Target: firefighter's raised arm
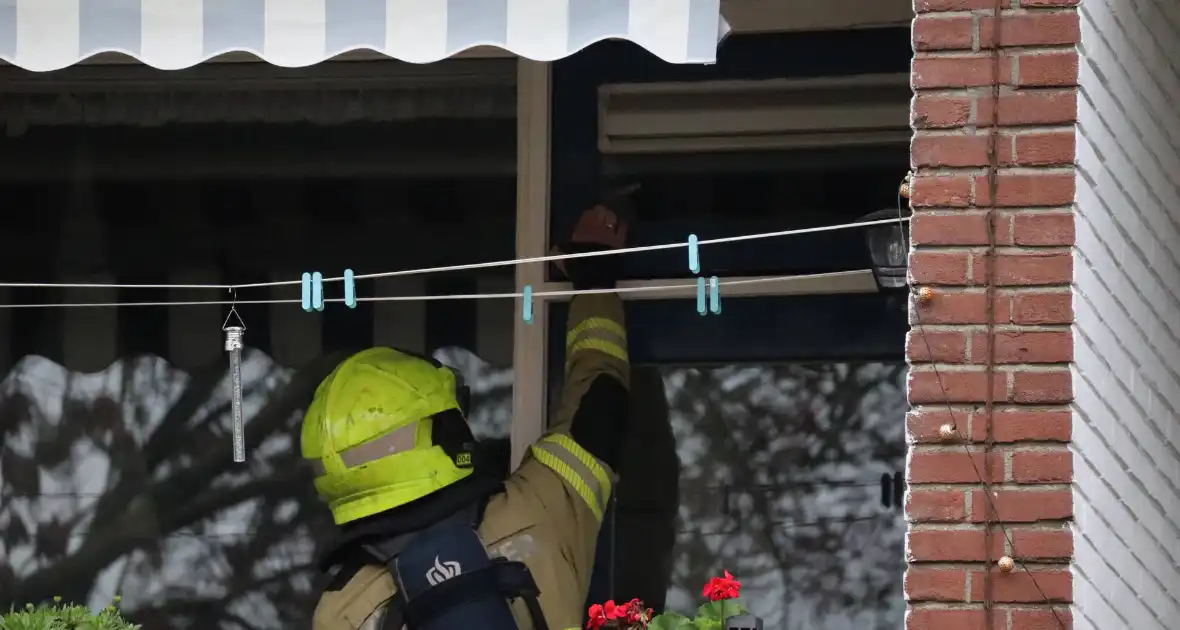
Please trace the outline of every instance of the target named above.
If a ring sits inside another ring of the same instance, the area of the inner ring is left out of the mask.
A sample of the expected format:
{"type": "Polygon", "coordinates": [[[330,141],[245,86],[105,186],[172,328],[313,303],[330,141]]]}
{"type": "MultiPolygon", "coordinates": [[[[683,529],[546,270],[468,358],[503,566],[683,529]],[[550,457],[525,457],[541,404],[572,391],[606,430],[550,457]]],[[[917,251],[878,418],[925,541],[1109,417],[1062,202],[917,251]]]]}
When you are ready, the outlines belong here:
{"type": "MultiPolygon", "coordinates": [[[[630,368],[623,304],[618,295],[613,293],[589,293],[573,297],[566,325],[564,379],[558,407],[550,422],[551,432],[567,435],[584,450],[613,471],[617,467],[626,421],[630,368]]],[[[565,249],[573,253],[618,249],[625,241],[628,226],[611,210],[601,205],[583,214],[575,228],[571,242],[565,249]]],[[[560,268],[578,289],[609,289],[615,286],[621,261],[618,255],[566,259],[560,268]]],[[[607,490],[602,499],[610,498],[607,490]]]]}
{"type": "MultiPolygon", "coordinates": [[[[571,512],[583,537],[595,537],[612,491],[626,422],[630,368],[623,305],[616,293],[588,293],[575,296],[571,302],[566,326],[564,378],[558,406],[550,419],[548,432],[530,449],[532,457],[563,477],[568,490],[573,490],[571,512]]],[[[625,243],[629,225],[613,210],[601,204],[583,213],[574,229],[570,241],[555,251],[574,254],[617,249],[625,243]]],[[[555,264],[578,290],[611,289],[616,283],[621,260],[617,254],[565,259],[555,264]]]]}
{"type": "MultiPolygon", "coordinates": [[[[565,372],[559,405],[549,419],[549,429],[530,449],[519,469],[507,481],[507,495],[515,510],[530,513],[546,524],[566,563],[569,581],[543,586],[541,599],[551,622],[564,627],[581,626],[598,535],[614,484],[627,422],[630,367],[622,301],[614,292],[576,295],[571,302],[565,336],[565,372]]],[[[569,243],[559,248],[566,254],[619,248],[625,240],[627,227],[615,212],[601,205],[583,214],[569,243]]],[[[559,268],[578,290],[614,288],[620,256],[608,255],[563,260],[559,268]]]]}

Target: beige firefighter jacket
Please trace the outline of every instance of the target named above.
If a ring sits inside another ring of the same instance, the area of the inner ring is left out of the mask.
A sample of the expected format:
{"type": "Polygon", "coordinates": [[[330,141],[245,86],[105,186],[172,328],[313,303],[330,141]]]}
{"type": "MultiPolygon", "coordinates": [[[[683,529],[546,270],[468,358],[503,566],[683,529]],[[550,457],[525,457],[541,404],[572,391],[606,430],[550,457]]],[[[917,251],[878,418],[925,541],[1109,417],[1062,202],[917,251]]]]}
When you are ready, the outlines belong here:
{"type": "MultiPolygon", "coordinates": [[[[628,385],[630,372],[622,304],[616,294],[577,295],[571,303],[566,340],[566,378],[557,413],[549,431],[534,444],[518,469],[506,480],[504,492],[491,498],[478,531],[491,556],[525,562],[541,590],[539,601],[550,630],[566,630],[581,627],[599,530],[615,479],[613,471],[574,442],[568,431],[583,396],[597,376],[606,375],[628,385]]],[[[313,630],[380,630],[386,604],[395,593],[394,579],[382,566],[364,566],[341,590],[325,593],[315,610],[313,630]]],[[[534,628],[522,601],[513,604],[514,615],[521,630],[534,628]]]]}

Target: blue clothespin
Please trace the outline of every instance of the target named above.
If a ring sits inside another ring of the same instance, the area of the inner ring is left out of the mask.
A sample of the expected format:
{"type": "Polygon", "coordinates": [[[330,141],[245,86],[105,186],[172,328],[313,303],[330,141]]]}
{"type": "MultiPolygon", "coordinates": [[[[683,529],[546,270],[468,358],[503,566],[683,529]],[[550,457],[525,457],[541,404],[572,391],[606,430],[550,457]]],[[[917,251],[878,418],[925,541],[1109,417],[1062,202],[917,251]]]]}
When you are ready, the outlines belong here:
{"type": "Polygon", "coordinates": [[[706,280],[702,277],[698,277],[697,284],[697,310],[699,314],[703,316],[707,314],[706,291],[706,280]]]}
{"type": "Polygon", "coordinates": [[[534,316],[533,299],[533,289],[531,285],[525,285],[523,292],[523,320],[528,324],[532,324],[534,316]]]}
{"type": "Polygon", "coordinates": [[[699,244],[698,237],[694,234],[690,234],[688,238],[688,264],[690,271],[694,274],[699,274],[700,270],[699,253],[699,244]]]}
{"type": "Polygon", "coordinates": [[[313,310],[312,303],[312,288],[311,274],[307,272],[304,272],[301,277],[301,287],[302,293],[301,295],[302,307],[306,312],[310,312],[313,310]]]}
{"type": "Polygon", "coordinates": [[[324,300],[322,280],[322,274],[317,271],[312,273],[312,306],[317,311],[324,311],[324,300]]]}
{"type": "Polygon", "coordinates": [[[720,294],[719,287],[719,281],[718,277],[714,276],[709,279],[710,293],[709,308],[712,314],[717,315],[721,314],[720,294]]]}
{"type": "Polygon", "coordinates": [[[357,304],[354,273],[352,269],[346,269],[344,272],[344,300],[346,305],[350,308],[355,309],[357,304]]]}

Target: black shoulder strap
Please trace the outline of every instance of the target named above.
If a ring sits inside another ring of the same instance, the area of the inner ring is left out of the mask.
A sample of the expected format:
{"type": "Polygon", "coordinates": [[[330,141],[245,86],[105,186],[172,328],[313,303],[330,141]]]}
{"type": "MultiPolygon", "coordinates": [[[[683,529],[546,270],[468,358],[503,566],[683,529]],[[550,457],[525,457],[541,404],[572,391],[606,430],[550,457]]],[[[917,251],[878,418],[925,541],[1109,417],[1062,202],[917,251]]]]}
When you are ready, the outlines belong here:
{"type": "Polygon", "coordinates": [[[506,598],[511,599],[519,598],[523,600],[533,623],[534,630],[549,630],[539,600],[540,590],[527,566],[522,562],[502,560],[497,560],[495,564],[498,572],[497,579],[498,588],[506,598]]]}
{"type": "Polygon", "coordinates": [[[382,624],[381,630],[402,630],[406,627],[405,620],[405,613],[406,601],[403,595],[399,592],[388,602],[386,611],[382,624]]]}

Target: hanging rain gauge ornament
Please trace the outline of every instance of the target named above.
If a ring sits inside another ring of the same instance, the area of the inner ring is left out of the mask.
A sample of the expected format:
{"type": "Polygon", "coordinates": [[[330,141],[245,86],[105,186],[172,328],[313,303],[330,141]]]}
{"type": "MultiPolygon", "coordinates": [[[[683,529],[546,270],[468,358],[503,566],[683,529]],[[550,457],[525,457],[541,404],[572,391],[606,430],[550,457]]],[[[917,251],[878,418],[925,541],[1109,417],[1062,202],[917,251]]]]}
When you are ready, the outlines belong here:
{"type": "Polygon", "coordinates": [[[246,328],[241,318],[232,305],[230,311],[223,325],[223,330],[225,334],[225,351],[229,353],[230,365],[231,409],[232,424],[233,458],[234,462],[240,463],[245,461],[244,422],[242,404],[242,374],[241,357],[243,346],[244,335],[246,328]],[[236,318],[239,325],[230,325],[230,318],[236,318]]]}

